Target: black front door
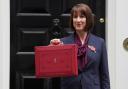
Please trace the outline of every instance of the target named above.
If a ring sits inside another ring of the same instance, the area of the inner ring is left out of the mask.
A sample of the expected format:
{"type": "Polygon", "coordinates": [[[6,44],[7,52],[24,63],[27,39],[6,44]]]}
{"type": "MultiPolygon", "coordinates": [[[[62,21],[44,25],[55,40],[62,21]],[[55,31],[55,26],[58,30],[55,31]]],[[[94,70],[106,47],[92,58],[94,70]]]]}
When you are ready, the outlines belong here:
{"type": "Polygon", "coordinates": [[[89,4],[92,9],[96,19],[96,24],[94,28],[93,33],[102,37],[105,38],[105,24],[104,20],[105,16],[105,1],[103,0],[10,0],[10,89],[58,89],[60,88],[59,83],[60,85],[59,78],[52,78],[46,79],[42,78],[38,79],[35,77],[35,73],[34,52],[34,46],[40,45],[44,46],[49,44],[49,41],[53,38],[59,38],[72,34],[72,32],[69,27],[69,23],[70,11],[72,6],[77,3],[81,3],[81,2],[89,4]]]}

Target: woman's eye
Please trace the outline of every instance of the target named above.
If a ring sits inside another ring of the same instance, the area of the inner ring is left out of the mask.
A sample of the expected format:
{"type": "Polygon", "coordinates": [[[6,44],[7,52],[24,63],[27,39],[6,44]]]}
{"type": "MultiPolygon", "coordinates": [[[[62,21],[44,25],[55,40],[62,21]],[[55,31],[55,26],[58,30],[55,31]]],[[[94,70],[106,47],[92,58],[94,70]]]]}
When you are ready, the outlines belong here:
{"type": "Polygon", "coordinates": [[[73,18],[77,18],[77,16],[73,16],[73,18]]]}
{"type": "Polygon", "coordinates": [[[79,16],[82,18],[85,18],[85,16],[83,15],[79,16]]]}

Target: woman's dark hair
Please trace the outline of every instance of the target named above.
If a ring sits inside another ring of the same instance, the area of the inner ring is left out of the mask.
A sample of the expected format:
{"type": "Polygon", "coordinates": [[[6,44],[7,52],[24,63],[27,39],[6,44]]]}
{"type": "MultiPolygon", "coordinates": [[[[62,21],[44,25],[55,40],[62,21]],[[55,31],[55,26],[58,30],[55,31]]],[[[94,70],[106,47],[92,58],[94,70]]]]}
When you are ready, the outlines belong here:
{"type": "Polygon", "coordinates": [[[71,12],[70,21],[70,25],[73,30],[74,30],[73,21],[73,16],[78,13],[80,13],[86,17],[86,24],[85,31],[90,31],[94,24],[94,17],[92,13],[92,11],[88,5],[81,3],[80,4],[76,4],[72,9],[71,12]]]}

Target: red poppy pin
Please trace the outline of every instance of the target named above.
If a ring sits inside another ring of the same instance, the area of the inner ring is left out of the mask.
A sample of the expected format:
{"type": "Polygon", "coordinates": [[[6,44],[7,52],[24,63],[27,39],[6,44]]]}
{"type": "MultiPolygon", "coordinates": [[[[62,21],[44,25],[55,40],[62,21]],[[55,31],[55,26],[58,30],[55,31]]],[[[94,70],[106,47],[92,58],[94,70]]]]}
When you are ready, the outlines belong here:
{"type": "Polygon", "coordinates": [[[94,46],[88,45],[88,48],[92,51],[96,53],[96,48],[94,46]]]}

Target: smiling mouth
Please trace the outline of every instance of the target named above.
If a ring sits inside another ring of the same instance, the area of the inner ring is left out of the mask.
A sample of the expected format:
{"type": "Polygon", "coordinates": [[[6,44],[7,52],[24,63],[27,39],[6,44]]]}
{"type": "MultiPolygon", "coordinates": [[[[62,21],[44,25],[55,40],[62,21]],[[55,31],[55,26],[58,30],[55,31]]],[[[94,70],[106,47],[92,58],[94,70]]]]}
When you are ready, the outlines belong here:
{"type": "Polygon", "coordinates": [[[83,26],[80,24],[75,25],[78,27],[79,27],[83,26]]]}

